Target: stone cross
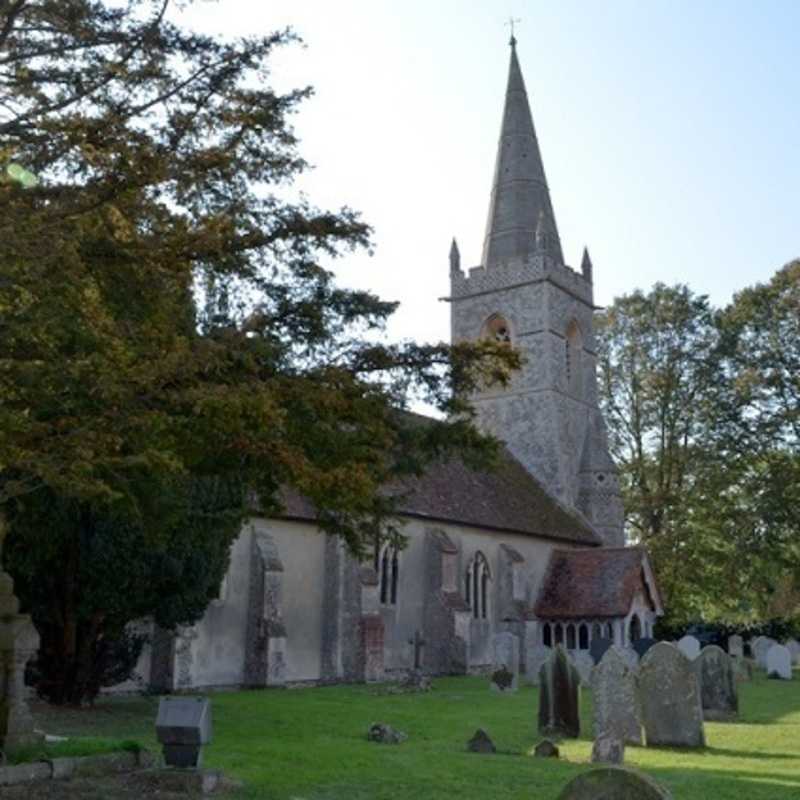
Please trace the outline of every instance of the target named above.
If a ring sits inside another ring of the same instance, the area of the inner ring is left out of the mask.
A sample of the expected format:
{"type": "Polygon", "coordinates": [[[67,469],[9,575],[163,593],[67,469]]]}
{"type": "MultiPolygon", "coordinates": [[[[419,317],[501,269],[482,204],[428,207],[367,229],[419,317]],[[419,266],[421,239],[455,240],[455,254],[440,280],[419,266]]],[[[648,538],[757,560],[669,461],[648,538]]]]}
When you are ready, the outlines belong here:
{"type": "Polygon", "coordinates": [[[415,630],[414,638],[408,640],[408,643],[414,646],[414,669],[418,671],[421,667],[421,652],[426,643],[421,637],[419,630],[415,630]]]}

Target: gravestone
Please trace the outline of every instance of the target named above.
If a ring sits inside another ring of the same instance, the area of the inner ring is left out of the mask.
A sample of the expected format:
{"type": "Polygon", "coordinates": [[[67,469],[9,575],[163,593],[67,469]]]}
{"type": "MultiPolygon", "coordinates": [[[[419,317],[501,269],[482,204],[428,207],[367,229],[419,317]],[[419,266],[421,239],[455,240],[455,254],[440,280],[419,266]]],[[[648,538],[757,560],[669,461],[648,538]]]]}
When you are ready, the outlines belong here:
{"type": "Polygon", "coordinates": [[[551,648],[544,645],[535,645],[526,650],[526,663],[525,665],[527,682],[538,687],[539,681],[539,676],[542,665],[549,660],[552,652],[551,648]]]}
{"type": "Polygon", "coordinates": [[[206,698],[186,696],[168,696],[160,699],[156,723],[157,740],[162,744],[165,765],[183,768],[200,768],[202,759],[202,747],[211,741],[212,726],[210,701],[206,698]]]}
{"type": "Polygon", "coordinates": [[[607,736],[637,745],[642,745],[641,717],[638,702],[635,672],[626,661],[619,647],[615,645],[608,649],[602,660],[593,670],[591,682],[593,702],[593,728],[595,737],[607,736]]]}
{"type": "Polygon", "coordinates": [[[767,653],[766,658],[766,669],[768,677],[786,680],[792,680],[792,664],[790,651],[785,646],[778,644],[774,644],[767,653]]]}
{"type": "Polygon", "coordinates": [[[744,653],[744,649],[742,637],[737,635],[733,635],[728,638],[727,646],[728,654],[732,657],[743,657],[744,653]]]}
{"type": "Polygon", "coordinates": [[[701,702],[704,719],[717,721],[734,719],[738,713],[738,696],[733,659],[717,646],[711,645],[704,648],[695,662],[701,691],[701,702]]]}
{"type": "MultiPolygon", "coordinates": [[[[14,593],[13,579],[0,567],[0,750],[6,753],[28,745],[40,743],[42,737],[34,731],[34,724],[27,702],[27,692],[24,681],[26,665],[35,655],[39,647],[39,636],[29,615],[19,614],[19,602],[14,593]]],[[[2,559],[3,541],[5,531],[0,520],[0,559],[2,559]]]]}
{"type": "Polygon", "coordinates": [[[591,762],[596,763],[622,764],[624,760],[624,750],[625,746],[623,740],[612,736],[600,736],[594,740],[591,757],[591,762]]]}
{"type": "Polygon", "coordinates": [[[559,758],[559,749],[550,739],[544,739],[536,745],[533,752],[534,756],[540,758],[559,758]]]}
{"type": "Polygon", "coordinates": [[[638,688],[647,746],[704,747],[705,741],[699,683],[694,665],[677,646],[660,641],[644,657],[639,665],[638,688]]]}
{"type": "Polygon", "coordinates": [[[492,690],[505,693],[516,692],[518,687],[519,665],[519,638],[510,632],[502,632],[495,635],[493,639],[494,663],[490,685],[492,690]]]}
{"type": "Polygon", "coordinates": [[[792,659],[792,663],[796,665],[800,664],[800,643],[794,639],[790,639],[785,643],[785,647],[789,650],[792,659]]]}
{"type": "Polygon", "coordinates": [[[658,640],[648,637],[642,637],[632,643],[632,648],[636,653],[640,660],[650,648],[656,644],[658,640]]]}
{"type": "Polygon", "coordinates": [[[672,800],[672,795],[645,774],[619,766],[605,766],[582,773],[569,782],[558,796],[557,800],[672,800]]]}
{"type": "Polygon", "coordinates": [[[595,664],[599,664],[605,653],[614,643],[611,638],[600,637],[592,639],[589,651],[595,664]]]}
{"type": "Polygon", "coordinates": [[[539,714],[538,727],[539,733],[545,736],[551,735],[577,739],[580,731],[579,704],[579,690],[580,680],[577,670],[570,662],[566,653],[561,646],[557,646],[546,663],[541,667],[539,691],[539,714]]]}
{"type": "Polygon", "coordinates": [[[734,657],[732,658],[735,676],[738,682],[747,682],[753,680],[754,672],[754,663],[751,658],[741,657],[734,657]]]}
{"type": "Polygon", "coordinates": [[[758,666],[762,669],[767,669],[767,654],[772,647],[778,643],[770,637],[760,636],[755,639],[751,646],[752,652],[758,666]]]}
{"type": "Polygon", "coordinates": [[[638,655],[632,647],[628,646],[624,646],[620,648],[621,653],[626,661],[632,669],[637,669],[640,660],[638,655]]]}
{"type": "Polygon", "coordinates": [[[589,686],[591,679],[591,674],[594,667],[594,661],[587,651],[577,651],[572,654],[571,658],[574,665],[578,672],[580,679],[582,685],[589,686]]]}
{"type": "Polygon", "coordinates": [[[474,735],[467,743],[467,750],[471,752],[482,753],[496,753],[496,748],[492,741],[486,732],[482,729],[477,729],[474,735]]]}
{"type": "Polygon", "coordinates": [[[677,642],[677,646],[686,657],[691,660],[695,659],[700,654],[700,643],[694,636],[686,635],[677,642]]]}

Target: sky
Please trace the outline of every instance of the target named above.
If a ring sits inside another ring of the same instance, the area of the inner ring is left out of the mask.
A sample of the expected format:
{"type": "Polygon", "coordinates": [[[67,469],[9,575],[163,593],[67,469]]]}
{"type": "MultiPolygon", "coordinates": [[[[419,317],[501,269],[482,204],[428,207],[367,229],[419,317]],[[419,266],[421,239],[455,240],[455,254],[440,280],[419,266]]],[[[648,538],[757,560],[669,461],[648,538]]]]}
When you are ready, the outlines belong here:
{"type": "Polygon", "coordinates": [[[449,340],[448,279],[448,253],[453,235],[459,242],[463,269],[479,264],[509,61],[509,17],[517,18],[518,54],[528,91],[566,261],[578,269],[583,246],[589,247],[594,265],[595,301],[604,306],[617,296],[661,282],[684,283],[721,306],[746,286],[765,281],[787,261],[800,256],[800,72],[797,60],[800,0],[375,0],[201,0],[182,14],[193,27],[225,36],[260,33],[291,26],[305,41],[277,54],[271,71],[277,89],[312,85],[316,92],[293,119],[302,155],[315,166],[297,185],[319,207],[355,207],[374,228],[374,253],[347,256],[331,265],[342,285],[367,289],[401,304],[387,329],[389,339],[449,340]]]}

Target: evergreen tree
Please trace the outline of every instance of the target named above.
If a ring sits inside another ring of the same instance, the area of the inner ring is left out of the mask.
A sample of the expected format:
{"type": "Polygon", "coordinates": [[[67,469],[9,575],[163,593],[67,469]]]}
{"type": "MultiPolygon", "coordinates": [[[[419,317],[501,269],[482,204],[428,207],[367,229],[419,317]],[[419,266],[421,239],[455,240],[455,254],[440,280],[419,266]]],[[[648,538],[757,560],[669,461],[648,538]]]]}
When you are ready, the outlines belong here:
{"type": "MultiPolygon", "coordinates": [[[[289,485],[317,505],[321,528],[340,535],[359,554],[382,532],[392,533],[393,500],[378,489],[398,476],[419,473],[430,460],[455,451],[472,460],[490,457],[495,444],[476,433],[465,398],[477,382],[505,381],[517,355],[501,345],[385,344],[378,335],[395,306],[367,292],[338,289],[323,262],[369,243],[370,230],[352,210],[321,211],[286,189],[305,167],[289,119],[310,89],[279,94],[270,85],[269,62],[274,50],[295,41],[291,31],[227,41],[183,29],[169,0],[133,0],[121,6],[94,0],[10,0],[0,5],[0,159],[6,176],[0,187],[0,507],[13,526],[10,548],[29,602],[53,603],[40,595],[35,571],[83,541],[94,554],[132,546],[151,547],[150,530],[162,532],[153,553],[184,552],[203,526],[174,524],[153,517],[155,485],[177,502],[167,519],[191,516],[194,507],[174,498],[210,482],[240,487],[219,536],[227,542],[245,510],[241,497],[255,491],[263,515],[279,509],[278,488],[289,485]],[[424,399],[443,412],[446,422],[415,425],[402,411],[412,397],[424,399]]],[[[52,697],[74,700],[91,695],[83,655],[123,629],[123,614],[109,614],[106,590],[89,585],[95,567],[67,562],[75,580],[59,588],[63,608],[78,609],[45,646],[63,671],[52,697]]],[[[197,618],[199,602],[180,601],[182,622],[197,618]]],[[[204,597],[218,574],[219,558],[200,586],[204,597]]],[[[129,618],[149,611],[138,599],[130,604],[129,618]]]]}

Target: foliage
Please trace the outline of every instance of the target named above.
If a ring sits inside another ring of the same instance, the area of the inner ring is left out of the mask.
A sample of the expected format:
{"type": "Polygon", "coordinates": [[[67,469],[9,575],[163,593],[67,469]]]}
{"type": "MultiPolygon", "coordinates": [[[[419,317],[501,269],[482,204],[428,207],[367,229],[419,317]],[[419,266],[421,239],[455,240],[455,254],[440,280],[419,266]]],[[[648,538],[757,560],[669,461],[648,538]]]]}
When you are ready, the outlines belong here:
{"type": "Polygon", "coordinates": [[[800,361],[800,265],[792,263],[778,272],[770,283],[740,292],[727,309],[717,311],[686,287],[657,285],[648,293],[636,292],[618,299],[598,318],[598,339],[601,399],[610,427],[610,445],[620,468],[629,534],[649,547],[667,603],[670,624],[684,626],[692,620],[731,620],[750,624],[773,617],[795,617],[800,611],[800,504],[800,452],[796,426],[800,405],[797,368],[800,361]]]}
{"type": "Polygon", "coordinates": [[[263,514],[279,510],[278,487],[291,486],[317,506],[322,529],[341,535],[354,553],[363,553],[378,535],[397,535],[392,521],[396,500],[377,491],[394,478],[418,473],[432,460],[458,451],[468,460],[490,459],[497,444],[477,434],[465,399],[477,382],[505,381],[519,360],[512,350],[492,342],[456,346],[383,343],[380,331],[396,306],[369,293],[338,288],[324,263],[369,243],[370,230],[351,209],[321,210],[291,191],[291,181],[305,169],[289,119],[310,88],[280,94],[270,84],[269,63],[274,50],[297,40],[289,30],[227,42],[182,28],[171,0],[133,0],[121,5],[92,0],[12,0],[0,6],[0,160],[35,175],[36,181],[0,181],[0,512],[13,524],[12,567],[44,634],[51,663],[61,658],[64,672],[46,692],[51,698],[90,696],[104,680],[100,651],[122,635],[125,620],[171,608],[170,624],[193,621],[218,577],[231,534],[225,521],[213,542],[204,521],[181,525],[197,509],[184,495],[216,481],[242,487],[225,511],[234,521],[246,512],[241,496],[253,493],[263,514]],[[403,411],[414,398],[429,401],[447,420],[421,426],[403,411]],[[130,565],[116,585],[99,563],[130,565]],[[149,588],[133,587],[128,577],[165,591],[163,604],[149,588]],[[48,566],[62,559],[69,575],[50,576],[48,566]]]}

